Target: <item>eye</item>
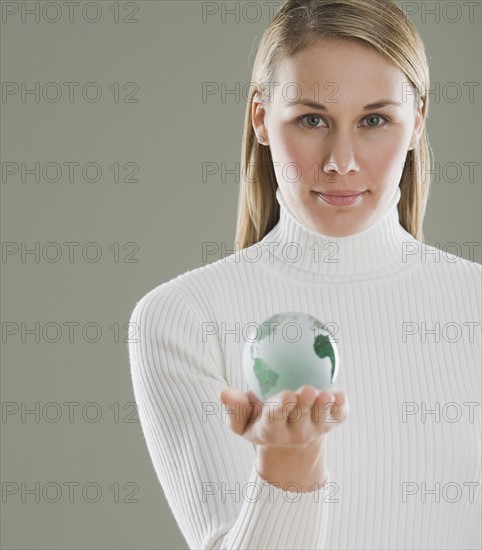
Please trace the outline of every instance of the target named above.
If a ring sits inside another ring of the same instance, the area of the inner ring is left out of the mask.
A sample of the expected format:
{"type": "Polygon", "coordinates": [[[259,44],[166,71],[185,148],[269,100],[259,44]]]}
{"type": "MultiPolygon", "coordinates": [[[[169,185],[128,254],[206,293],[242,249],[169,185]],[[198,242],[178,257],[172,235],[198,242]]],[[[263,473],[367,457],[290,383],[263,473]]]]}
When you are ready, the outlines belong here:
{"type": "Polygon", "coordinates": [[[367,126],[371,129],[379,129],[383,128],[389,124],[390,124],[390,121],[385,117],[381,115],[375,114],[371,114],[373,115],[369,115],[363,120],[368,120],[379,119],[384,121],[384,123],[380,125],[371,126],[367,126]]]}
{"type": "MultiPolygon", "coordinates": [[[[376,130],[381,129],[391,124],[390,120],[386,117],[382,115],[376,114],[367,115],[363,120],[368,120],[379,119],[383,121],[383,124],[377,125],[372,125],[364,126],[370,130],[376,130]]],[[[324,120],[319,115],[313,114],[309,114],[298,118],[298,124],[304,128],[310,130],[314,130],[325,127],[324,126],[310,125],[311,124],[306,125],[301,122],[305,119],[312,119],[324,120]]]]}
{"type": "Polygon", "coordinates": [[[298,119],[298,122],[301,126],[310,130],[314,130],[318,128],[320,128],[320,126],[312,126],[310,125],[306,126],[300,123],[305,119],[315,119],[322,120],[322,119],[319,115],[313,114],[309,114],[303,116],[298,119]]]}

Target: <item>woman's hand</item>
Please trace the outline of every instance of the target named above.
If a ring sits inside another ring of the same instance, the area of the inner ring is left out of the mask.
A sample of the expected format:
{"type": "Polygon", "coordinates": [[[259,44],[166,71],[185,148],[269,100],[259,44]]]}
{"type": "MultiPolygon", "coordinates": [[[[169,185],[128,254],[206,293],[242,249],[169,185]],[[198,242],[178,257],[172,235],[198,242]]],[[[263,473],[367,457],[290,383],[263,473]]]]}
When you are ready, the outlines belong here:
{"type": "Polygon", "coordinates": [[[219,395],[219,399],[225,406],[231,430],[254,444],[268,447],[300,449],[314,444],[322,439],[324,435],[342,423],[347,417],[349,413],[349,404],[347,394],[339,389],[319,390],[312,386],[304,385],[294,391],[284,390],[272,396],[264,403],[256,397],[252,390],[242,393],[236,389],[231,387],[224,388],[219,395]]]}

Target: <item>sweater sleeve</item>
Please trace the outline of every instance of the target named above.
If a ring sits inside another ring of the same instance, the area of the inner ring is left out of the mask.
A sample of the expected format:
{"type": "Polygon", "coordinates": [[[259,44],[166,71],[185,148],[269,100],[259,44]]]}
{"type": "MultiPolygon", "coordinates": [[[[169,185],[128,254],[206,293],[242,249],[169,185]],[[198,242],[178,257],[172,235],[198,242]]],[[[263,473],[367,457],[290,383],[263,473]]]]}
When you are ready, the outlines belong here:
{"type": "Polygon", "coordinates": [[[321,549],[325,547],[326,530],[334,500],[330,500],[330,479],[317,491],[302,493],[291,485],[283,488],[267,482],[259,476],[256,466],[256,451],[254,445],[230,430],[226,412],[218,397],[221,389],[227,386],[222,349],[218,340],[203,336],[203,322],[209,322],[178,286],[166,282],[145,295],[135,306],[130,319],[136,334],[129,342],[129,357],[134,394],[142,429],[152,463],[172,513],[189,547],[199,549],[321,549]]]}

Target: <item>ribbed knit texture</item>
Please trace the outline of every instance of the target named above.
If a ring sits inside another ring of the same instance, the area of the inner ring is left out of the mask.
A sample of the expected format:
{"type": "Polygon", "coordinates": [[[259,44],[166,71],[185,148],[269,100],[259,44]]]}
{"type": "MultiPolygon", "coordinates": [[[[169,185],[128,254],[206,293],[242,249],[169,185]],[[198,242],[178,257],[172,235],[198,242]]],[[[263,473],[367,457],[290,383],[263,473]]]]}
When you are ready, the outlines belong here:
{"type": "Polygon", "coordinates": [[[132,382],[146,444],[169,506],[190,548],[275,549],[481,549],[481,330],[482,266],[416,241],[400,224],[398,214],[399,189],[384,215],[368,229],[350,237],[332,238],[308,230],[292,215],[277,189],[281,220],[260,243],[210,264],[192,270],[154,288],[138,301],[129,320],[138,327],[137,342],[128,343],[132,382]],[[340,368],[336,386],[346,390],[350,403],[350,417],[328,435],[328,483],[318,491],[303,493],[270,485],[257,474],[255,446],[230,430],[227,417],[217,398],[222,388],[230,386],[247,391],[241,360],[244,341],[253,335],[251,327],[282,311],[303,311],[330,325],[340,352],[340,368]]]}

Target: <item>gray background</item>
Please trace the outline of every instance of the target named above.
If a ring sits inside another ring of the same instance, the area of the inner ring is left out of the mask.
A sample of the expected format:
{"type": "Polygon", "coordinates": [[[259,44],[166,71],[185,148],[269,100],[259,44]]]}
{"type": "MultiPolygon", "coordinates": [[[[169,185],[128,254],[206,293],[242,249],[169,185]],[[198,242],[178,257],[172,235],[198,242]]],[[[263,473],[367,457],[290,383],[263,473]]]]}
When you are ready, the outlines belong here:
{"type": "MultiPolygon", "coordinates": [[[[1,98],[1,152],[3,169],[24,163],[58,163],[63,169],[61,178],[55,183],[53,167],[37,183],[30,174],[23,183],[19,173],[2,177],[2,242],[9,252],[17,244],[20,251],[2,258],[1,478],[2,484],[1,548],[9,549],[139,549],[188,548],[176,526],[154,472],[135,412],[127,352],[128,320],[136,301],[152,288],[188,270],[221,258],[221,252],[203,259],[203,243],[225,244],[228,254],[234,240],[238,185],[237,176],[216,174],[203,182],[202,166],[204,162],[223,163],[232,171],[239,162],[245,107],[243,96],[215,94],[202,101],[202,82],[212,82],[229,89],[249,83],[257,44],[272,15],[268,5],[259,1],[259,21],[252,2],[225,2],[225,7],[239,10],[239,17],[222,14],[223,2],[145,0],[119,3],[119,23],[111,1],[94,2],[84,16],[78,7],[70,24],[67,8],[60,1],[61,19],[55,23],[55,5],[44,14],[41,1],[39,23],[30,14],[22,21],[19,2],[1,2],[20,9],[1,23],[1,80],[32,88],[39,81],[41,94],[38,102],[29,94],[23,102],[19,92],[1,98]],[[103,177],[92,183],[78,168],[72,183],[63,162],[99,163],[103,177]],[[90,81],[98,83],[103,95],[97,103],[83,99],[80,88],[90,81]],[[51,103],[42,96],[54,97],[55,88],[43,89],[46,82],[58,82],[63,95],[51,103]],[[128,162],[138,165],[137,182],[122,181],[131,171],[128,162]],[[21,246],[32,249],[39,242],[40,258],[29,253],[22,262],[21,246]],[[22,322],[30,330],[39,322],[39,343],[32,334],[21,334],[22,322]],[[123,102],[135,88],[122,89],[129,82],[137,83],[136,102],[123,102]],[[64,82],[79,82],[70,103],[64,82]],[[208,5],[220,11],[203,21],[202,9],[208,5]],[[22,408],[34,409],[37,403],[41,414],[21,416],[22,408]],[[117,102],[109,86],[118,81],[121,96],[117,102]],[[39,486],[39,503],[33,493],[21,495],[22,483],[27,491],[39,486]],[[120,181],[114,182],[112,164],[120,164],[120,181]],[[71,259],[66,242],[78,242],[71,259]],[[68,322],[78,323],[69,342],[68,322]],[[98,22],[87,22],[96,17],[95,5],[103,10],[98,22]],[[70,499],[67,482],[77,483],[70,499]],[[70,419],[68,402],[77,402],[70,419]],[[95,262],[96,247],[86,243],[95,243],[102,256],[95,262]]],[[[432,95],[428,132],[441,176],[433,182],[424,225],[426,241],[450,252],[481,263],[480,97],[481,65],[480,2],[470,8],[462,2],[398,2],[406,10],[419,10],[410,16],[422,34],[430,60],[432,88],[440,87],[440,96],[432,95]],[[478,163],[471,182],[467,163],[478,163]],[[472,102],[466,82],[476,83],[472,102]],[[424,14],[425,9],[436,9],[435,15],[424,14]],[[472,250],[464,242],[479,243],[472,250]]]]}

